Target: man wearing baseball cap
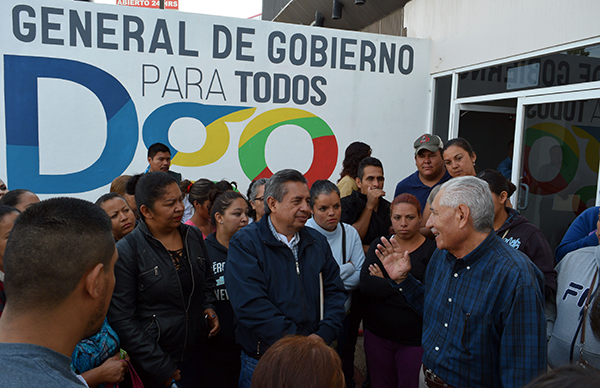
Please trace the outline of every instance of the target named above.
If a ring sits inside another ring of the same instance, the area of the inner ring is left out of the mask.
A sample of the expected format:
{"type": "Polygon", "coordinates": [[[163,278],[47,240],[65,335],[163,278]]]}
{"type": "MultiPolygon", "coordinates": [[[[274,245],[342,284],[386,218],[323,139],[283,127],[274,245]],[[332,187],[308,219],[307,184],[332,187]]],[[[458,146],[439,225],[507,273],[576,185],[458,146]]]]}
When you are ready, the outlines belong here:
{"type": "Polygon", "coordinates": [[[436,135],[424,134],[414,141],[415,157],[415,162],[417,167],[417,171],[407,177],[397,184],[394,196],[395,197],[403,193],[409,193],[414,195],[419,201],[423,210],[430,192],[436,186],[442,184],[451,178],[446,169],[444,163],[442,156],[443,143],[440,137],[436,135]]]}

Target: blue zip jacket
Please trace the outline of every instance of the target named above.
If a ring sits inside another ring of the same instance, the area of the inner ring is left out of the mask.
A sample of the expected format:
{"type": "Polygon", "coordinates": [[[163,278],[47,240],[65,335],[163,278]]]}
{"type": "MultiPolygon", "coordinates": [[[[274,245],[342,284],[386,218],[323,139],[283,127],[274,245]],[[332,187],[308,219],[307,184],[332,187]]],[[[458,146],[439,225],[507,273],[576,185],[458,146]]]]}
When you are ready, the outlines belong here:
{"type": "Polygon", "coordinates": [[[229,297],[236,316],[236,340],[248,355],[258,358],[273,344],[284,336],[296,334],[303,335],[317,334],[328,343],[333,342],[338,336],[342,326],[346,296],[339,269],[326,239],[315,230],[305,227],[300,230],[300,239],[298,254],[298,266],[290,248],[272,235],[268,223],[268,216],[264,216],[259,222],[253,223],[237,232],[230,241],[225,276],[229,297]],[[320,273],[322,273],[324,289],[324,316],[320,320],[320,273]]]}

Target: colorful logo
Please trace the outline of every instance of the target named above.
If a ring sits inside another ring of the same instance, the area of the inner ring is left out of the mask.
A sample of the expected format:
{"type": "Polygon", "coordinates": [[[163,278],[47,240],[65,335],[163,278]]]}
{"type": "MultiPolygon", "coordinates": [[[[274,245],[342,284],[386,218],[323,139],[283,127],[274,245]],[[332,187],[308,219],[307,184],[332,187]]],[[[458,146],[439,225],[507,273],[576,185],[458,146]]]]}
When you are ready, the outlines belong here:
{"type": "MultiPolygon", "coordinates": [[[[552,123],[539,123],[525,130],[524,168],[531,194],[544,195],[553,195],[565,189],[575,179],[580,161],[580,149],[576,137],[588,140],[585,151],[585,162],[593,172],[598,173],[598,167],[600,151],[600,138],[592,134],[599,134],[599,127],[581,126],[571,126],[573,132],[558,124],[552,123]],[[531,150],[535,142],[544,137],[549,137],[557,141],[562,153],[562,162],[558,173],[552,180],[544,182],[537,180],[530,170],[529,161],[531,150]]],[[[594,181],[594,186],[585,186],[578,189],[575,193],[573,207],[574,213],[579,214],[587,208],[588,201],[596,197],[596,186],[594,181]]]]}
{"type": "Polygon", "coordinates": [[[270,177],[274,174],[267,165],[265,154],[265,148],[268,137],[275,129],[283,125],[296,125],[307,131],[312,139],[314,150],[314,155],[312,163],[308,171],[304,174],[310,185],[316,180],[328,178],[334,170],[337,160],[338,148],[336,139],[333,132],[325,121],[311,113],[300,109],[292,108],[280,108],[263,113],[255,118],[246,126],[240,138],[238,151],[240,163],[245,174],[251,180],[270,177]]]}
{"type": "MultiPolygon", "coordinates": [[[[52,194],[85,192],[104,186],[123,173],[133,160],[138,143],[139,127],[135,105],[125,87],[113,76],[97,67],[82,62],[64,59],[9,55],[4,55],[5,104],[7,157],[7,173],[10,187],[25,187],[39,194],[52,194]],[[38,95],[38,78],[51,78],[71,81],[89,89],[101,102],[107,121],[107,136],[102,154],[91,166],[79,172],[67,174],[40,174],[38,95]]],[[[143,125],[142,135],[146,148],[158,141],[167,145],[171,148],[172,163],[179,166],[196,167],[209,165],[222,158],[230,144],[230,135],[226,122],[240,122],[250,119],[256,111],[256,107],[207,105],[195,102],[179,102],[160,106],[147,117],[143,125]],[[206,129],[206,142],[200,149],[194,152],[179,152],[169,142],[169,130],[174,121],[180,118],[192,118],[201,122],[206,129]]],[[[273,130],[283,125],[296,125],[307,131],[312,138],[314,153],[312,164],[305,175],[310,184],[319,179],[327,179],[332,173],[337,163],[338,147],[334,133],[324,120],[307,111],[293,108],[279,108],[262,113],[249,122],[242,133],[239,143],[239,161],[243,171],[249,179],[269,177],[273,174],[267,165],[265,154],[266,141],[273,130]]]]}

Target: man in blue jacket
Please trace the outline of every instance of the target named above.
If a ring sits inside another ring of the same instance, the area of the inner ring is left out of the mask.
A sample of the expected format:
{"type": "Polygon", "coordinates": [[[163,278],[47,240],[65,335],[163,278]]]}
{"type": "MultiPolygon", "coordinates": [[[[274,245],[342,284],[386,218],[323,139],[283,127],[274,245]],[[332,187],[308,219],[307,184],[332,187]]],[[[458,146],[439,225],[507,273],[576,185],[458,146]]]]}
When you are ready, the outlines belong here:
{"type": "Polygon", "coordinates": [[[310,197],[306,179],[298,171],[287,169],[275,173],[265,185],[265,218],[238,231],[230,241],[225,277],[227,290],[237,319],[236,339],[242,348],[242,367],[239,387],[250,387],[254,369],[260,358],[269,347],[284,336],[297,334],[319,338],[329,344],[336,339],[341,329],[346,297],[339,270],[326,239],[320,233],[304,226],[310,215],[309,201],[310,197]]]}

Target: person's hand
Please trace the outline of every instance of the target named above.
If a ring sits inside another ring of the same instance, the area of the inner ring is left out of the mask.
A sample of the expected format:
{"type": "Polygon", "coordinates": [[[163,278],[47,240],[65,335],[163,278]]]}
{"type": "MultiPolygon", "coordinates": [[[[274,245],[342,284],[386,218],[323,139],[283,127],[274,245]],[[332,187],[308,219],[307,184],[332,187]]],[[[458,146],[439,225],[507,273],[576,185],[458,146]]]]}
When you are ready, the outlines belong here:
{"type": "Polygon", "coordinates": [[[169,379],[166,380],[164,384],[168,387],[172,385],[173,381],[179,381],[181,378],[180,371],[181,370],[177,369],[169,379]]]}
{"type": "Polygon", "coordinates": [[[378,277],[383,278],[384,276],[382,271],[377,264],[371,264],[368,269],[371,276],[375,276],[378,277]]]}
{"type": "Polygon", "coordinates": [[[314,333],[313,333],[308,336],[308,337],[314,339],[321,341],[325,342],[324,341],[324,339],[318,335],[314,333]]]}
{"type": "Polygon", "coordinates": [[[407,278],[411,268],[411,263],[408,251],[402,252],[400,246],[394,238],[391,239],[391,244],[385,237],[381,237],[382,244],[378,244],[375,252],[378,258],[379,258],[391,279],[398,283],[402,282],[407,278]]]}
{"type": "Polygon", "coordinates": [[[372,188],[369,187],[368,190],[366,207],[373,209],[377,206],[380,198],[381,197],[385,196],[386,193],[382,189],[372,188]]]}
{"type": "Polygon", "coordinates": [[[108,359],[102,364],[97,368],[101,373],[101,378],[102,382],[107,383],[116,383],[124,381],[124,377],[128,370],[128,363],[124,360],[120,359],[120,353],[116,353],[116,354],[108,359]]]}
{"type": "Polygon", "coordinates": [[[209,308],[210,309],[205,309],[204,312],[206,315],[208,320],[209,328],[211,329],[208,336],[209,340],[211,338],[219,332],[220,328],[219,320],[217,315],[215,311],[214,310],[209,308]]]}

